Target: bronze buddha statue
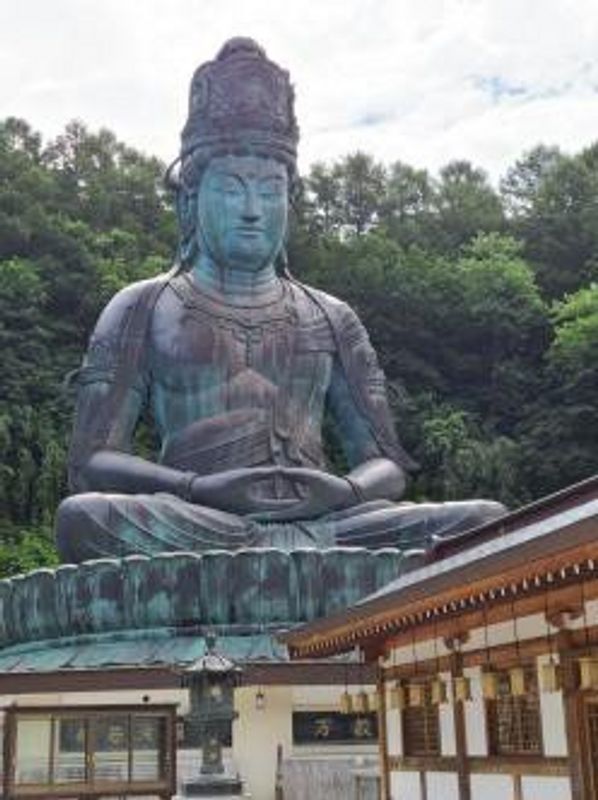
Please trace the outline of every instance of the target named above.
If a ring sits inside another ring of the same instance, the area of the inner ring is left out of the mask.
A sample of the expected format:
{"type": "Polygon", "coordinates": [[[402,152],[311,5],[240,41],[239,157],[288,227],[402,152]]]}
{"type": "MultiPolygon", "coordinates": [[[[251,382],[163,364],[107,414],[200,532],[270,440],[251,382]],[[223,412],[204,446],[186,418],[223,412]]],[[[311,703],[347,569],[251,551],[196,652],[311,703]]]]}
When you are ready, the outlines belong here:
{"type": "Polygon", "coordinates": [[[354,312],[344,303],[291,278],[284,255],[289,198],[296,185],[296,149],[299,138],[289,74],[267,59],[263,50],[250,39],[234,39],[225,44],[215,60],[200,67],[193,77],[176,181],[180,244],[175,267],[167,274],[131,285],[115,295],[99,319],[78,377],[79,395],[70,458],[71,496],[58,507],[57,542],[63,561],[74,562],[106,556],[267,546],[282,548],[344,546],[426,548],[435,538],[458,533],[505,513],[501,505],[491,501],[413,504],[400,502],[412,461],[398,442],[387,402],[384,378],[367,334],[354,312]],[[131,453],[134,429],[145,406],[149,407],[160,441],[160,453],[155,463],[131,453]],[[328,470],[321,441],[324,411],[329,411],[351,471],[339,477],[328,470]]]}

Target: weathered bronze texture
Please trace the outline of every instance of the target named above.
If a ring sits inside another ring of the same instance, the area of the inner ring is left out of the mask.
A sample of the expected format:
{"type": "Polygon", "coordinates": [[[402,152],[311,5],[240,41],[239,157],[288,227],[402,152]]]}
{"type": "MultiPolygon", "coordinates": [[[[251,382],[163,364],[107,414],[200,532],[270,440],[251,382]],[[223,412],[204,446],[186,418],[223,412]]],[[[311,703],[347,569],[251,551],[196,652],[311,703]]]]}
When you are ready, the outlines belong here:
{"type": "Polygon", "coordinates": [[[299,550],[289,553],[274,549],[247,549],[234,552],[214,551],[205,554],[187,553],[166,553],[149,558],[137,555],[120,560],[107,559],[34,571],[25,576],[0,581],[0,646],[5,656],[7,647],[37,643],[42,650],[51,644],[54,651],[59,641],[74,635],[89,644],[104,642],[109,638],[131,641],[131,656],[141,663],[143,650],[139,641],[142,634],[158,641],[163,635],[199,637],[208,629],[230,637],[265,634],[337,612],[383,586],[402,569],[403,554],[394,548],[377,551],[347,548],[334,548],[329,550],[299,550]]]}
{"type": "Polygon", "coordinates": [[[100,317],[79,375],[79,397],[71,450],[70,479],[74,494],[59,506],[56,540],[64,561],[177,551],[272,547],[284,550],[352,545],[369,547],[425,548],[444,535],[469,529],[502,513],[501,505],[487,501],[418,505],[398,502],[405,488],[405,473],[414,465],[397,440],[376,355],[357,316],[346,304],[291,278],[284,265],[289,195],[295,182],[295,154],[298,135],[289,76],[266,58],[262,49],[248,38],[228,41],[215,61],[201,67],[192,80],[188,120],[183,131],[177,187],[180,245],[176,264],[171,273],[129,286],[114,297],[100,317]],[[161,444],[156,463],[132,454],[132,435],[144,407],[150,408],[161,444]],[[329,410],[351,471],[341,477],[329,471],[322,447],[322,420],[329,410]]]}

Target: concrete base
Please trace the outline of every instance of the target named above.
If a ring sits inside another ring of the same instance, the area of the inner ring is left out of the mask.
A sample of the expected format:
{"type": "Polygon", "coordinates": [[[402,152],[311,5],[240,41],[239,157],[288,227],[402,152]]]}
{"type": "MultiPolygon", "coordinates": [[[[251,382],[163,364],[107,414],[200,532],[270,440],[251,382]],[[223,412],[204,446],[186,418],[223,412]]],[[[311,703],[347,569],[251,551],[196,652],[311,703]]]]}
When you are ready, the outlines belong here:
{"type": "MultiPolygon", "coordinates": [[[[205,800],[251,800],[252,795],[248,793],[241,793],[243,794],[227,795],[200,795],[205,800]]],[[[173,800],[191,800],[191,798],[196,797],[196,795],[178,794],[174,796],[173,800]]]]}
{"type": "Polygon", "coordinates": [[[239,798],[244,796],[242,782],[238,776],[222,775],[202,775],[191,781],[187,781],[183,784],[181,796],[185,798],[193,798],[197,797],[206,798],[239,798]]]}

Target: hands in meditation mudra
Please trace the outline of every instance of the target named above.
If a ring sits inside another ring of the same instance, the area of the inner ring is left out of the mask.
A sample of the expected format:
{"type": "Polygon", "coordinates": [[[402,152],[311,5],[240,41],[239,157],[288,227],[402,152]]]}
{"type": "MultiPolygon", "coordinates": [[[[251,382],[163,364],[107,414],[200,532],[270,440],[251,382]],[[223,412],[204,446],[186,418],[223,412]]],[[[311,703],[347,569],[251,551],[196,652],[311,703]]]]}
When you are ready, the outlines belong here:
{"type": "Polygon", "coordinates": [[[365,330],[354,312],[345,303],[295,281],[287,271],[284,253],[289,198],[295,186],[298,133],[289,78],[251,39],[228,41],[215,60],[200,67],[192,80],[188,121],[184,129],[176,191],[180,241],[177,263],[170,273],[129,286],[117,294],[102,313],[78,377],[79,395],[70,459],[71,496],[60,505],[57,520],[57,542],[63,561],[176,551],[276,547],[283,549],[335,546],[425,548],[436,538],[458,533],[505,513],[500,504],[484,500],[438,504],[399,503],[412,462],[397,441],[386,397],[384,379],[365,330]],[[161,450],[155,463],[131,454],[133,434],[143,409],[148,406],[159,437],[161,450]],[[321,441],[324,410],[330,414],[351,471],[341,478],[327,470],[321,441]]]}

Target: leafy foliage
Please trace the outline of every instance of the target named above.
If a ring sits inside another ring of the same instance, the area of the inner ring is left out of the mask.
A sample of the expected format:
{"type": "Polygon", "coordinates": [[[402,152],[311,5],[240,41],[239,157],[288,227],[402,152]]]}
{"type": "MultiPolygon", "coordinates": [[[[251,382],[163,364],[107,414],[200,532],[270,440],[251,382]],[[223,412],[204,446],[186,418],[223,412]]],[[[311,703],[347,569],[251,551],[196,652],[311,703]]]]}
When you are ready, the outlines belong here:
{"type": "Polygon", "coordinates": [[[120,144],[108,130],[92,134],[80,123],[69,123],[64,134],[43,148],[41,137],[24,121],[10,118],[0,124],[0,341],[3,367],[0,403],[0,575],[48,562],[55,557],[50,533],[55,509],[66,490],[65,467],[72,403],[64,387],[65,376],[78,367],[91,328],[102,306],[115,291],[133,280],[153,274],[167,266],[176,240],[174,218],[161,189],[162,164],[120,144]]]}

